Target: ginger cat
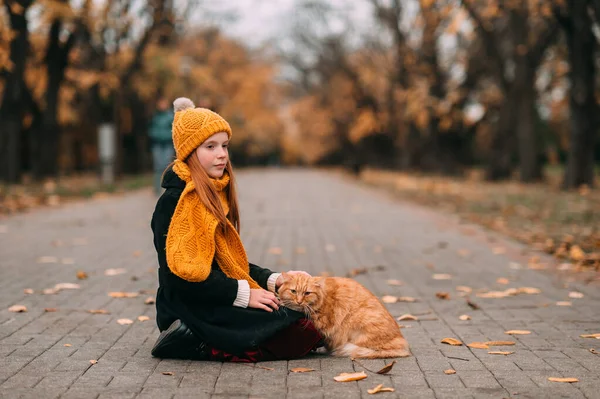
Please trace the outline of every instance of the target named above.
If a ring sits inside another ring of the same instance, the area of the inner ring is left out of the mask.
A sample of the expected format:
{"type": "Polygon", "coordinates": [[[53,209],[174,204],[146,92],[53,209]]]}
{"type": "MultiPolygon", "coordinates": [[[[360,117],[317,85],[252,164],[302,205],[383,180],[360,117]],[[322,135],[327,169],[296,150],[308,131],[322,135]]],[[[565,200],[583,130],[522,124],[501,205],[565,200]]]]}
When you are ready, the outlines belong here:
{"type": "Polygon", "coordinates": [[[355,358],[386,358],[411,356],[407,342],[401,333],[398,324],[377,297],[359,283],[349,278],[331,277],[310,277],[301,274],[289,275],[283,272],[283,282],[278,291],[282,304],[291,309],[305,313],[324,337],[327,349],[337,356],[349,356],[355,358]]]}

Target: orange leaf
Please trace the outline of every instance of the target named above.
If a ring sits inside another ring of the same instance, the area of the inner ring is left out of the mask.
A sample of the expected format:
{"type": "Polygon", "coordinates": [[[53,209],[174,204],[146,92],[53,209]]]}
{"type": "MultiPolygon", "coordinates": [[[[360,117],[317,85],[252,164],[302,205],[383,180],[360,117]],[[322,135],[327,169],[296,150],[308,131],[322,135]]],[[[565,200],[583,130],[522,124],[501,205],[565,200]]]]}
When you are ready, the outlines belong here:
{"type": "Polygon", "coordinates": [[[446,300],[449,299],[449,293],[447,292],[436,292],[436,296],[437,298],[446,300]]]}
{"type": "Polygon", "coordinates": [[[369,389],[366,391],[370,394],[375,394],[381,392],[394,392],[395,390],[394,388],[388,387],[383,387],[383,384],[380,384],[375,387],[371,389],[369,389]]]}
{"type": "Polygon", "coordinates": [[[448,369],[443,372],[448,375],[455,374],[456,374],[456,371],[453,369],[448,369]]]}
{"type": "Polygon", "coordinates": [[[459,316],[459,319],[463,321],[471,320],[471,316],[464,314],[466,315],[463,315],[459,316]]]}
{"type": "Polygon", "coordinates": [[[441,343],[450,344],[448,345],[457,346],[461,346],[463,345],[462,342],[454,338],[445,338],[441,340],[441,343]]]}
{"type": "Polygon", "coordinates": [[[414,320],[416,321],[419,318],[410,314],[405,314],[400,316],[396,319],[399,321],[414,320]]]}
{"type": "Polygon", "coordinates": [[[570,383],[577,382],[580,381],[576,378],[572,378],[554,377],[548,377],[548,380],[554,382],[563,382],[570,383]]]}
{"type": "Polygon", "coordinates": [[[118,324],[123,325],[128,325],[133,323],[133,321],[129,319],[124,318],[122,319],[118,319],[117,322],[118,324]]]}
{"type": "Polygon", "coordinates": [[[143,315],[137,317],[138,321],[142,321],[141,322],[150,320],[151,319],[147,316],[143,315]]]}
{"type": "Polygon", "coordinates": [[[300,367],[298,368],[294,368],[290,369],[291,372],[298,373],[302,373],[315,371],[314,369],[310,368],[304,368],[300,367]]]}
{"type": "Polygon", "coordinates": [[[509,355],[515,353],[512,351],[488,351],[488,354],[501,355],[509,355]]]}
{"type": "Polygon", "coordinates": [[[86,279],[88,278],[88,274],[84,271],[79,271],[76,273],[76,277],[81,280],[86,279]]]}
{"type": "Polygon", "coordinates": [[[383,368],[376,372],[378,374],[385,374],[391,371],[396,362],[396,360],[393,361],[385,366],[383,368]]]}
{"type": "Polygon", "coordinates": [[[8,308],[9,313],[10,312],[13,312],[18,313],[27,312],[27,310],[26,306],[22,305],[14,305],[8,308]]]}
{"type": "Polygon", "coordinates": [[[134,298],[140,295],[139,294],[138,292],[110,292],[107,294],[111,297],[116,298],[134,298]]]}
{"type": "Polygon", "coordinates": [[[391,279],[386,281],[388,285],[395,286],[399,286],[403,285],[403,282],[399,280],[391,279]]]}
{"type": "Polygon", "coordinates": [[[361,372],[349,373],[342,373],[334,378],[335,381],[340,382],[345,382],[356,381],[361,380],[367,378],[366,372],[362,371],[361,372]]]}
{"type": "Polygon", "coordinates": [[[154,304],[156,302],[154,297],[149,297],[145,299],[144,303],[147,304],[154,304]]]}
{"type": "Polygon", "coordinates": [[[389,295],[386,295],[381,298],[381,299],[383,303],[385,303],[389,304],[398,302],[398,297],[389,295]]]}
{"type": "Polygon", "coordinates": [[[600,339],[600,333],[596,333],[594,334],[583,334],[579,336],[582,338],[593,338],[600,339]]]}
{"type": "Polygon", "coordinates": [[[482,342],[473,342],[467,345],[467,346],[471,348],[480,349],[489,349],[489,347],[486,343],[482,342]]]}
{"type": "Polygon", "coordinates": [[[90,363],[93,365],[97,364],[98,361],[96,360],[90,360],[90,363]]]}
{"type": "Polygon", "coordinates": [[[435,280],[447,280],[452,279],[452,276],[449,274],[433,274],[432,277],[435,280]]]}
{"type": "Polygon", "coordinates": [[[102,309],[91,309],[86,312],[93,314],[108,314],[110,313],[106,310],[102,309]]]}
{"type": "Polygon", "coordinates": [[[505,334],[512,335],[526,335],[531,334],[531,331],[525,330],[508,330],[510,331],[506,331],[505,334]]]}
{"type": "Polygon", "coordinates": [[[484,343],[489,346],[510,346],[515,345],[515,342],[511,341],[488,341],[484,343]]]}

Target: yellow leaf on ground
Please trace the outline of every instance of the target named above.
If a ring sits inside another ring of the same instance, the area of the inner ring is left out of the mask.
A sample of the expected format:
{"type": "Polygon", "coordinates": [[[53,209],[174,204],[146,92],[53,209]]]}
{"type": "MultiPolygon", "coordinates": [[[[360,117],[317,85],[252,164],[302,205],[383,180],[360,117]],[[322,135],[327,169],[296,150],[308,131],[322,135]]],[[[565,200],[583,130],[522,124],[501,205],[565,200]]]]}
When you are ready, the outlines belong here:
{"type": "Polygon", "coordinates": [[[77,289],[79,289],[82,287],[78,284],[72,283],[59,283],[54,286],[55,291],[56,290],[77,289]]]}
{"type": "Polygon", "coordinates": [[[580,292],[572,291],[574,292],[570,292],[568,296],[571,298],[579,299],[584,297],[584,294],[580,292]]]}
{"type": "Polygon", "coordinates": [[[98,361],[96,360],[90,360],[90,363],[93,365],[97,364],[98,361]]]}
{"type": "Polygon", "coordinates": [[[150,320],[150,317],[143,315],[137,317],[138,321],[142,321],[141,322],[150,320]]]}
{"type": "Polygon", "coordinates": [[[449,295],[451,295],[447,292],[436,292],[436,297],[440,299],[447,300],[449,299],[449,295]]]}
{"type": "Polygon", "coordinates": [[[410,314],[406,314],[399,316],[397,319],[397,321],[416,320],[414,321],[418,320],[418,317],[415,316],[410,314]]]}
{"type": "Polygon", "coordinates": [[[506,331],[505,334],[512,335],[526,335],[531,334],[531,331],[525,330],[508,330],[510,331],[506,331]]]}
{"type": "Polygon", "coordinates": [[[466,315],[463,315],[459,316],[459,319],[463,321],[471,320],[471,316],[464,314],[466,315]]]}
{"type": "Polygon", "coordinates": [[[117,322],[118,324],[123,325],[128,325],[133,323],[133,321],[129,319],[124,318],[122,319],[118,319],[117,322]]]}
{"type": "Polygon", "coordinates": [[[65,347],[70,347],[73,345],[71,344],[67,344],[69,343],[62,345],[65,347]]]}
{"type": "Polygon", "coordinates": [[[93,314],[110,314],[109,311],[108,311],[104,309],[91,309],[86,312],[93,314]]]}
{"type": "Polygon", "coordinates": [[[467,286],[457,286],[456,289],[457,291],[466,293],[468,294],[472,292],[472,288],[467,286]]]}
{"type": "Polygon", "coordinates": [[[471,348],[480,349],[489,349],[489,347],[486,343],[482,342],[473,342],[467,345],[467,346],[471,348]]]}
{"type": "Polygon", "coordinates": [[[452,279],[452,276],[450,274],[446,274],[442,273],[443,274],[433,274],[432,277],[435,280],[447,280],[452,279]]]}
{"type": "Polygon", "coordinates": [[[126,273],[127,271],[126,269],[122,268],[109,268],[111,269],[106,269],[104,273],[105,276],[114,276],[126,273]]]}
{"type": "Polygon", "coordinates": [[[383,303],[385,303],[389,304],[398,302],[398,297],[389,295],[386,295],[381,298],[381,299],[383,303]]]}
{"type": "Polygon", "coordinates": [[[499,284],[506,285],[510,283],[510,281],[506,278],[499,278],[495,281],[499,284]]]}
{"type": "Polygon", "coordinates": [[[488,354],[501,355],[509,355],[515,353],[511,351],[488,351],[488,354]]]}
{"type": "Polygon", "coordinates": [[[10,312],[13,312],[18,313],[27,312],[27,307],[23,305],[14,305],[8,308],[9,313],[10,312]]]}
{"type": "Polygon", "coordinates": [[[88,278],[88,274],[84,271],[79,271],[76,273],[76,277],[81,280],[86,279],[88,278]]]}
{"type": "Polygon", "coordinates": [[[349,373],[342,373],[334,378],[335,381],[340,382],[345,382],[356,381],[361,380],[367,378],[366,372],[362,371],[361,372],[349,373]]]}
{"type": "Polygon", "coordinates": [[[107,294],[111,297],[116,298],[134,298],[140,295],[139,294],[138,292],[110,292],[107,294]]]}
{"type": "Polygon", "coordinates": [[[515,345],[515,342],[511,341],[488,341],[484,343],[489,346],[510,346],[515,345]]]}
{"type": "Polygon", "coordinates": [[[24,294],[33,294],[34,292],[34,290],[29,288],[25,289],[24,290],[24,294]]]}
{"type": "Polygon", "coordinates": [[[441,343],[450,344],[448,345],[457,346],[461,346],[463,345],[461,341],[454,338],[445,338],[441,340],[441,343]]]}
{"type": "Polygon", "coordinates": [[[399,280],[391,279],[386,281],[388,285],[395,286],[399,286],[403,285],[403,282],[399,280]]]}
{"type": "Polygon", "coordinates": [[[448,370],[444,370],[444,373],[448,375],[455,374],[456,374],[456,371],[453,369],[446,369],[448,370]]]}
{"type": "Polygon", "coordinates": [[[593,334],[583,334],[579,336],[582,338],[595,338],[600,339],[600,333],[595,333],[593,334]]]}
{"type": "Polygon", "coordinates": [[[376,394],[382,392],[394,392],[395,390],[394,388],[388,387],[383,387],[383,384],[380,384],[375,387],[371,389],[369,389],[366,391],[370,394],[376,394]]]}
{"type": "Polygon", "coordinates": [[[147,304],[155,304],[156,301],[154,297],[149,297],[145,299],[144,303],[147,304]]]}
{"type": "Polygon", "coordinates": [[[410,302],[410,303],[418,301],[415,298],[407,296],[402,296],[397,298],[397,302],[410,302]]]}
{"type": "Polygon", "coordinates": [[[585,260],[586,256],[582,249],[577,245],[573,245],[570,250],[569,253],[570,258],[575,261],[580,261],[585,260]]]}
{"type": "Polygon", "coordinates": [[[382,368],[378,371],[375,373],[380,374],[385,374],[391,371],[393,367],[396,363],[396,360],[393,361],[382,368]]]}
{"type": "Polygon", "coordinates": [[[572,302],[568,301],[558,301],[557,303],[556,301],[556,306],[572,306],[572,302]]]}
{"type": "Polygon", "coordinates": [[[314,369],[310,368],[304,368],[300,367],[298,368],[294,368],[290,369],[291,372],[298,373],[302,373],[315,371],[314,369]]]}
{"type": "Polygon", "coordinates": [[[580,381],[576,378],[572,378],[554,377],[548,377],[548,380],[554,382],[559,382],[572,383],[580,381]]]}

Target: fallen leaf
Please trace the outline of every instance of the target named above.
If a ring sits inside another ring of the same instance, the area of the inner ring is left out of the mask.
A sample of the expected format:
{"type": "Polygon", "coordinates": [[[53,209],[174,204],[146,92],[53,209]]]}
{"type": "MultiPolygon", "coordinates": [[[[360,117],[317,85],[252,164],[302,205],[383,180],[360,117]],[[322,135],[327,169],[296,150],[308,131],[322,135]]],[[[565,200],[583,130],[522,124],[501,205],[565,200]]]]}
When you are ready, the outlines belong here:
{"type": "Polygon", "coordinates": [[[114,276],[126,273],[127,271],[126,269],[122,268],[112,268],[104,270],[104,274],[106,276],[114,276]]]}
{"type": "Polygon", "coordinates": [[[78,284],[70,283],[59,283],[54,286],[55,291],[56,290],[77,289],[79,289],[82,287],[78,284]]]}
{"type": "Polygon", "coordinates": [[[452,279],[452,276],[449,274],[433,274],[432,277],[435,280],[447,280],[452,279]]]}
{"type": "Polygon", "coordinates": [[[406,314],[399,316],[397,319],[397,321],[414,320],[418,320],[418,317],[415,316],[410,314],[406,314]]]}
{"type": "Polygon", "coordinates": [[[511,341],[488,341],[484,343],[489,346],[510,346],[515,345],[515,342],[511,341]]]}
{"type": "Polygon", "coordinates": [[[361,372],[349,373],[342,373],[334,378],[335,381],[340,382],[348,382],[361,380],[367,378],[366,372],[362,371],[361,372]]]}
{"type": "Polygon", "coordinates": [[[418,301],[415,298],[407,296],[402,296],[397,298],[397,302],[410,302],[410,303],[418,301]]]}
{"type": "Polygon", "coordinates": [[[575,261],[580,261],[585,260],[586,256],[584,251],[577,245],[573,245],[570,249],[569,254],[570,258],[575,261]]]}
{"type": "Polygon", "coordinates": [[[478,305],[470,300],[471,299],[467,298],[467,305],[474,310],[478,310],[480,309],[479,305],[478,305]]]}
{"type": "Polygon", "coordinates": [[[110,314],[107,310],[101,309],[91,309],[86,311],[89,313],[94,314],[110,314]]]}
{"type": "Polygon", "coordinates": [[[385,374],[391,371],[393,367],[396,363],[396,360],[393,361],[382,368],[378,371],[375,373],[380,374],[385,374]]]}
{"type": "Polygon", "coordinates": [[[461,346],[463,345],[462,342],[454,338],[445,338],[441,340],[441,343],[450,344],[448,345],[457,346],[461,346]]]}
{"type": "Polygon", "coordinates": [[[510,283],[510,281],[506,278],[499,278],[495,281],[499,284],[506,285],[510,283]]]}
{"type": "Polygon", "coordinates": [[[600,333],[596,333],[594,334],[583,334],[579,336],[582,338],[596,338],[600,339],[600,333]]]}
{"type": "Polygon", "coordinates": [[[440,299],[447,300],[449,299],[449,293],[447,292],[436,292],[436,297],[440,299]]]}
{"type": "Polygon", "coordinates": [[[62,258],[61,260],[61,264],[67,265],[71,265],[76,263],[75,262],[74,259],[70,258],[62,258]]]}
{"type": "Polygon", "coordinates": [[[579,299],[584,297],[584,294],[580,292],[572,291],[574,292],[570,292],[568,296],[571,298],[579,299]]]}
{"type": "Polygon", "coordinates": [[[297,367],[299,368],[294,368],[290,369],[291,372],[298,373],[302,373],[315,371],[315,370],[311,368],[307,368],[297,367]]]}
{"type": "Polygon", "coordinates": [[[506,249],[503,247],[496,247],[494,248],[493,248],[492,252],[497,255],[506,253],[506,249]]]}
{"type": "Polygon", "coordinates": [[[399,280],[391,279],[386,281],[387,284],[393,286],[399,286],[403,285],[403,282],[399,280]]]}
{"type": "Polygon", "coordinates": [[[515,353],[511,351],[488,351],[488,354],[499,355],[509,355],[515,353]]]}
{"type": "Polygon", "coordinates": [[[14,305],[8,308],[9,313],[10,312],[20,313],[27,312],[27,307],[23,305],[14,305]]]}
{"type": "Polygon", "coordinates": [[[45,295],[51,295],[55,294],[59,292],[59,290],[55,288],[46,288],[48,289],[43,289],[42,293],[45,295]]]}
{"type": "Polygon", "coordinates": [[[459,319],[463,321],[471,320],[471,316],[465,314],[460,316],[459,315],[459,319]]]}
{"type": "Polygon", "coordinates": [[[56,308],[44,308],[44,311],[47,312],[56,312],[59,310],[56,308]]]}
{"type": "Polygon", "coordinates": [[[58,263],[58,258],[53,256],[42,256],[38,258],[36,262],[42,264],[58,263]]]}
{"type": "Polygon", "coordinates": [[[468,294],[472,292],[472,288],[467,286],[457,286],[456,289],[457,291],[466,293],[468,294]]]}
{"type": "Polygon", "coordinates": [[[175,373],[171,372],[166,371],[168,372],[163,372],[160,374],[168,376],[173,376],[174,374],[175,373]]]}
{"type": "Polygon", "coordinates": [[[79,271],[76,273],[76,277],[81,280],[86,279],[88,278],[88,274],[84,271],[79,271]]]}
{"type": "Polygon", "coordinates": [[[155,304],[156,301],[154,297],[149,297],[145,299],[144,303],[149,305],[150,304],[155,304]]]}
{"type": "Polygon", "coordinates": [[[30,288],[26,288],[28,289],[24,289],[24,294],[33,294],[34,292],[34,290],[30,288]]]}
{"type": "Polygon", "coordinates": [[[134,298],[140,295],[139,294],[138,292],[110,292],[107,294],[111,297],[116,298],[134,298]]]}
{"type": "Polygon", "coordinates": [[[395,390],[394,388],[388,387],[383,387],[383,384],[380,384],[375,387],[371,389],[369,389],[366,391],[370,394],[376,394],[382,392],[394,392],[395,390]]]}
{"type": "Polygon", "coordinates": [[[489,292],[480,293],[476,293],[476,296],[482,298],[493,298],[495,299],[508,297],[510,295],[504,291],[487,291],[489,292]]]}
{"type": "Polygon", "coordinates": [[[556,301],[556,306],[572,306],[572,302],[568,301],[558,301],[557,303],[556,301]]]}
{"type": "Polygon", "coordinates": [[[572,378],[566,377],[568,378],[558,377],[548,377],[548,380],[554,382],[559,382],[572,383],[580,381],[576,378],[572,378]]]}
{"type": "Polygon", "coordinates": [[[381,298],[381,299],[383,303],[385,303],[389,304],[398,302],[398,297],[389,295],[386,295],[381,298]]]}
{"type": "Polygon", "coordinates": [[[118,319],[117,322],[118,324],[123,325],[128,325],[133,323],[133,321],[129,319],[124,318],[122,319],[118,319]]]}
{"type": "Polygon", "coordinates": [[[523,293],[533,295],[542,293],[541,292],[541,290],[537,288],[533,287],[521,287],[517,289],[517,293],[523,293]]]}
{"type": "Polygon", "coordinates": [[[349,273],[348,274],[349,277],[353,277],[358,275],[365,274],[369,271],[368,270],[365,266],[364,268],[357,268],[351,269],[349,273]]]}
{"type": "Polygon", "coordinates": [[[526,335],[531,334],[531,331],[525,330],[508,330],[510,331],[506,331],[505,334],[512,335],[526,335]]]}
{"type": "Polygon", "coordinates": [[[150,320],[150,317],[143,315],[137,317],[138,321],[142,321],[141,322],[150,320]]]}
{"type": "Polygon", "coordinates": [[[594,354],[599,354],[599,352],[597,352],[594,348],[590,348],[589,351],[594,354]]]}
{"type": "Polygon", "coordinates": [[[132,253],[132,254],[134,257],[138,257],[141,256],[142,252],[139,250],[137,250],[132,253]]]}
{"type": "Polygon", "coordinates": [[[62,345],[65,347],[70,347],[73,345],[71,344],[67,344],[69,343],[62,345]]]}
{"type": "Polygon", "coordinates": [[[444,370],[444,372],[447,376],[448,375],[456,374],[456,371],[453,369],[446,369],[448,370],[444,370]]]}
{"type": "Polygon", "coordinates": [[[90,362],[89,360],[90,364],[94,365],[98,363],[98,361],[96,360],[90,360],[90,362]]]}
{"type": "Polygon", "coordinates": [[[473,342],[467,345],[467,346],[471,348],[478,349],[489,349],[489,347],[486,343],[482,342],[473,342]]]}

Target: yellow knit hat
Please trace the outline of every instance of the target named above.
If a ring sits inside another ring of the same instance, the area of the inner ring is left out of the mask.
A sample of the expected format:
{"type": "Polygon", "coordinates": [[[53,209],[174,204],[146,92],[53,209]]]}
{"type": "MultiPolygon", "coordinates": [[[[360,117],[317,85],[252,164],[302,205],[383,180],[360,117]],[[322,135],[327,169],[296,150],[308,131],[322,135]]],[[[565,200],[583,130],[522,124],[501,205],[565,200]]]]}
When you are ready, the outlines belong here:
{"type": "Polygon", "coordinates": [[[173,141],[177,159],[183,161],[199,146],[208,138],[214,134],[221,132],[226,132],[230,139],[232,134],[230,126],[226,120],[218,114],[208,109],[202,108],[196,108],[193,102],[189,98],[181,97],[176,99],[173,103],[175,113],[172,128],[173,141]]]}

